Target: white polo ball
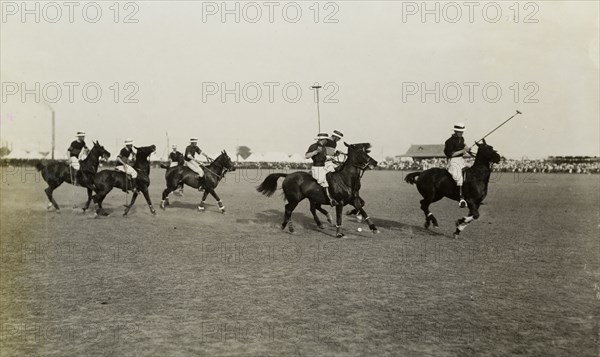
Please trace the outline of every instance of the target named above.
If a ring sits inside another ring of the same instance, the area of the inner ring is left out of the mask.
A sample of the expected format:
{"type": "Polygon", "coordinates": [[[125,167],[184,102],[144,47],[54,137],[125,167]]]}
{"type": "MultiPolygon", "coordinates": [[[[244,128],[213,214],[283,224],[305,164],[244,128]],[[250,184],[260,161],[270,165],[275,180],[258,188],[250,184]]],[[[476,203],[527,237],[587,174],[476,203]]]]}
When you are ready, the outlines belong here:
{"type": "Polygon", "coordinates": [[[358,233],[359,232],[362,232],[363,230],[363,229],[359,227],[360,228],[357,228],[358,233]]]}

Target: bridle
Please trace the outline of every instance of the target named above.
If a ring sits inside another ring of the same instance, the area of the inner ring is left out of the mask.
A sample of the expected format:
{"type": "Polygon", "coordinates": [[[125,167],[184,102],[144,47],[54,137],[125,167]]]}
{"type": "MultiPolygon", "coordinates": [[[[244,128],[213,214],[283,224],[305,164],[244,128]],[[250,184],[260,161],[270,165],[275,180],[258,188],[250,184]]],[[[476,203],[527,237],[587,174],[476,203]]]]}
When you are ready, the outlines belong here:
{"type": "Polygon", "coordinates": [[[211,173],[217,177],[219,181],[224,177],[229,170],[227,167],[221,165],[216,163],[216,161],[210,158],[208,158],[210,162],[210,164],[204,167],[205,170],[211,173]],[[217,169],[220,169],[222,173],[220,174],[218,174],[209,168],[210,165],[214,165],[217,169]]]}

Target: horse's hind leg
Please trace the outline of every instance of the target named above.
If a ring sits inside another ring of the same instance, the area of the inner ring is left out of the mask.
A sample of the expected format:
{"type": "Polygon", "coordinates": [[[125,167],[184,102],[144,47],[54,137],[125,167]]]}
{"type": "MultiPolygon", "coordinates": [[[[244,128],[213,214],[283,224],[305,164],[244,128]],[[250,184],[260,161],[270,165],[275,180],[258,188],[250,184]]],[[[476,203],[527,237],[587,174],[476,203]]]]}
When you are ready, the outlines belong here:
{"type": "Polygon", "coordinates": [[[326,216],[328,223],[332,224],[333,223],[333,219],[330,213],[326,210],[322,208],[321,204],[316,203],[316,209],[320,212],[326,216]]]}
{"type": "Polygon", "coordinates": [[[438,224],[436,219],[433,214],[429,211],[429,206],[431,203],[429,200],[423,199],[420,202],[422,211],[424,212],[426,220],[424,224],[424,228],[428,229],[433,221],[434,227],[438,227],[438,224]]]}
{"type": "Polygon", "coordinates": [[[292,222],[290,221],[293,210],[295,209],[298,204],[298,202],[294,201],[289,201],[285,206],[284,221],[281,227],[282,231],[288,224],[289,222],[289,226],[288,228],[291,233],[295,232],[292,222]]]}
{"type": "Polygon", "coordinates": [[[317,225],[319,229],[324,229],[324,227],[316,213],[316,203],[312,201],[310,201],[310,210],[317,225]]]}

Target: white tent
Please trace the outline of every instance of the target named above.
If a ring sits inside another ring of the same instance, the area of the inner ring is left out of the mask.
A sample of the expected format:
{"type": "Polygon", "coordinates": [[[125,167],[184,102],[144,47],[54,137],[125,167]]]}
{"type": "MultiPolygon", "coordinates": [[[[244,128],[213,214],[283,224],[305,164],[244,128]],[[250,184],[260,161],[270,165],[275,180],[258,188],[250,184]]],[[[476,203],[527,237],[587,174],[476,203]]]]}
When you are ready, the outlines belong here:
{"type": "Polygon", "coordinates": [[[289,159],[289,155],[283,152],[266,152],[263,157],[265,162],[285,162],[289,159]]]}
{"type": "Polygon", "coordinates": [[[9,159],[26,159],[29,153],[27,151],[20,149],[16,149],[12,151],[4,158],[9,159]]]}
{"type": "Polygon", "coordinates": [[[265,162],[265,158],[263,154],[257,153],[253,153],[245,160],[243,161],[248,162],[265,162]]]}
{"type": "Polygon", "coordinates": [[[297,153],[291,154],[288,158],[287,162],[294,163],[302,163],[309,162],[312,160],[308,159],[304,159],[306,158],[302,155],[297,153]]]}

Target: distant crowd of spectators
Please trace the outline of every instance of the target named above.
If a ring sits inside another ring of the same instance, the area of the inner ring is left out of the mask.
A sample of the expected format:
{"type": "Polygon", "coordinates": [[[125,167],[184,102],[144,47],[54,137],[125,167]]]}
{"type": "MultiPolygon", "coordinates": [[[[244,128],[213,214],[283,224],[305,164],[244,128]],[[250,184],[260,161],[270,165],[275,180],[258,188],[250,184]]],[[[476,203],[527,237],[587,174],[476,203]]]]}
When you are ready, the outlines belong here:
{"type": "MultiPolygon", "coordinates": [[[[589,159],[579,161],[550,159],[536,160],[523,159],[519,160],[511,159],[504,159],[500,163],[493,166],[493,172],[559,173],[582,174],[596,174],[600,173],[600,158],[587,158],[589,159]]],[[[380,161],[377,169],[384,170],[420,171],[435,167],[446,168],[448,161],[444,158],[435,158],[410,161],[380,161]]],[[[237,168],[252,169],[287,170],[309,170],[311,166],[309,163],[260,162],[259,163],[246,162],[242,163],[235,163],[237,168]]],[[[16,166],[26,165],[31,166],[35,165],[40,160],[22,160],[0,160],[0,165],[5,166],[9,165],[16,166]]],[[[101,165],[105,168],[109,168],[114,166],[115,162],[111,161],[101,165]]],[[[473,158],[466,158],[467,166],[473,165],[473,158]]],[[[150,163],[153,168],[159,168],[160,161],[150,163]]]]}
{"type": "MultiPolygon", "coordinates": [[[[559,173],[582,174],[596,174],[600,173],[600,159],[593,159],[577,162],[561,161],[545,159],[541,160],[535,160],[523,159],[519,160],[511,159],[506,159],[493,166],[493,172],[517,172],[540,173],[559,173]]],[[[448,165],[446,158],[436,158],[434,159],[425,159],[421,160],[397,162],[391,161],[384,161],[379,164],[380,169],[416,171],[420,171],[435,167],[444,168],[448,165]]],[[[466,159],[468,167],[473,164],[473,159],[466,159]]]]}

